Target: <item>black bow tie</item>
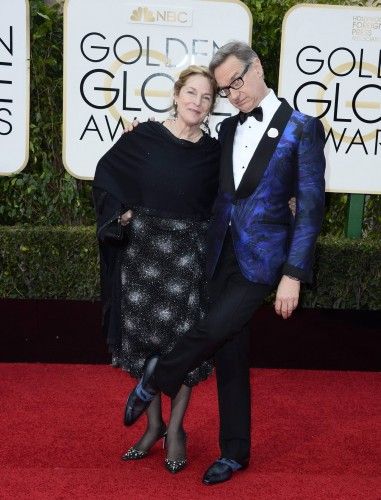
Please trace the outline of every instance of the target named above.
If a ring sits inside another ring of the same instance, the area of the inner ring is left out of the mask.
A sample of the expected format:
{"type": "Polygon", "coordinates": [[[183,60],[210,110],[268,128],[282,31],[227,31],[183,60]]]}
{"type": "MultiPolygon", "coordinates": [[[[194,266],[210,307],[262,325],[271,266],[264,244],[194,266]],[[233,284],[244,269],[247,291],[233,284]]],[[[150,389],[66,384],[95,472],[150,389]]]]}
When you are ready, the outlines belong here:
{"type": "Polygon", "coordinates": [[[240,124],[242,124],[246,121],[249,116],[252,116],[257,120],[261,122],[263,121],[263,111],[261,107],[257,107],[252,110],[252,111],[245,113],[241,111],[239,112],[239,116],[238,116],[240,124]]]}

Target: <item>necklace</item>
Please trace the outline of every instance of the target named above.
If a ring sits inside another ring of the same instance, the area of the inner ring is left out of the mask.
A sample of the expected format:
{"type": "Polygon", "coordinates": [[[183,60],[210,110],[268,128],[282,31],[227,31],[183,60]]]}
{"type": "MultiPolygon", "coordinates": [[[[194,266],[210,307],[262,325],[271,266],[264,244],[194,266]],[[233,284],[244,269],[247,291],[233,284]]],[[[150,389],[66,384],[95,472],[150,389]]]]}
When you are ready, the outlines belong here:
{"type": "Polygon", "coordinates": [[[184,140],[189,141],[194,143],[198,141],[202,136],[203,134],[200,128],[197,132],[197,133],[191,136],[185,137],[180,133],[176,130],[176,124],[175,120],[167,120],[164,124],[170,131],[174,136],[181,140],[184,140]]]}

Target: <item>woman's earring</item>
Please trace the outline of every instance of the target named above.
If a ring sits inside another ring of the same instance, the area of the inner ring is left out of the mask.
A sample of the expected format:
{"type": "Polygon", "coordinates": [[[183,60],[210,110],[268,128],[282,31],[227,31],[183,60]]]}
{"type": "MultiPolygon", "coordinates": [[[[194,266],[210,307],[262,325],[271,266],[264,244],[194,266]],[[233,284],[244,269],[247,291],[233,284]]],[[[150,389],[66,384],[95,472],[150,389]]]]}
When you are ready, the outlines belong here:
{"type": "Polygon", "coordinates": [[[208,114],[203,122],[203,124],[208,134],[210,135],[210,131],[209,122],[210,114],[208,114]]]}
{"type": "Polygon", "coordinates": [[[174,101],[173,106],[173,116],[175,120],[177,117],[177,103],[178,102],[174,101]]]}

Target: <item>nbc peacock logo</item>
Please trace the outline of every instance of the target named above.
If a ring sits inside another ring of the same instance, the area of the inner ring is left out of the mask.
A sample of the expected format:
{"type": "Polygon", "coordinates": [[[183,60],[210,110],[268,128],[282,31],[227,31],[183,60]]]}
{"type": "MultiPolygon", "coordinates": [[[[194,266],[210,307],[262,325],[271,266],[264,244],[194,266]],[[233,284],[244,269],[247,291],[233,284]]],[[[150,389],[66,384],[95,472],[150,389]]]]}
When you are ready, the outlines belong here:
{"type": "Polygon", "coordinates": [[[191,26],[193,19],[193,13],[192,9],[174,9],[173,6],[157,6],[155,3],[155,7],[151,6],[151,8],[147,6],[131,6],[128,12],[129,18],[129,22],[133,23],[162,25],[171,26],[191,26]]]}
{"type": "Polygon", "coordinates": [[[130,17],[130,20],[134,22],[143,22],[148,23],[155,22],[156,19],[152,11],[147,7],[139,7],[136,9],[134,9],[130,17]]]}

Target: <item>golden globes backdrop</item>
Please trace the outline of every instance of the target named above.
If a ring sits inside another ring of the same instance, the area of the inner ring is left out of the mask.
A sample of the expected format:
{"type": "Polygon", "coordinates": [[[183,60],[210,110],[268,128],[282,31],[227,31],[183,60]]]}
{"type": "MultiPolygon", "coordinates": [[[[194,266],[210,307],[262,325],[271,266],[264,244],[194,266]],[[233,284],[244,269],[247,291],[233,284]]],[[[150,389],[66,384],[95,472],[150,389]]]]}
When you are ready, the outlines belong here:
{"type": "Polygon", "coordinates": [[[346,7],[304,4],[296,6],[287,12],[283,22],[279,85],[279,95],[287,99],[294,108],[311,115],[320,117],[324,125],[326,134],[327,181],[327,191],[350,193],[381,193],[381,8],[346,7]]]}
{"type": "Polygon", "coordinates": [[[0,0],[0,154],[0,175],[9,175],[20,171],[27,165],[29,150],[29,2],[25,0],[0,0]]]}
{"type": "MultiPolygon", "coordinates": [[[[190,64],[208,65],[213,54],[220,46],[232,39],[239,39],[251,43],[252,14],[243,3],[237,0],[200,0],[164,1],[148,0],[144,2],[125,0],[66,0],[64,14],[64,103],[63,158],[65,168],[76,178],[89,179],[93,177],[97,161],[120,135],[125,124],[137,117],[141,122],[153,116],[160,120],[165,119],[171,111],[173,83],[181,71],[190,64]]],[[[215,133],[218,122],[236,111],[226,100],[220,100],[210,121],[211,130],[215,133]]]]}

